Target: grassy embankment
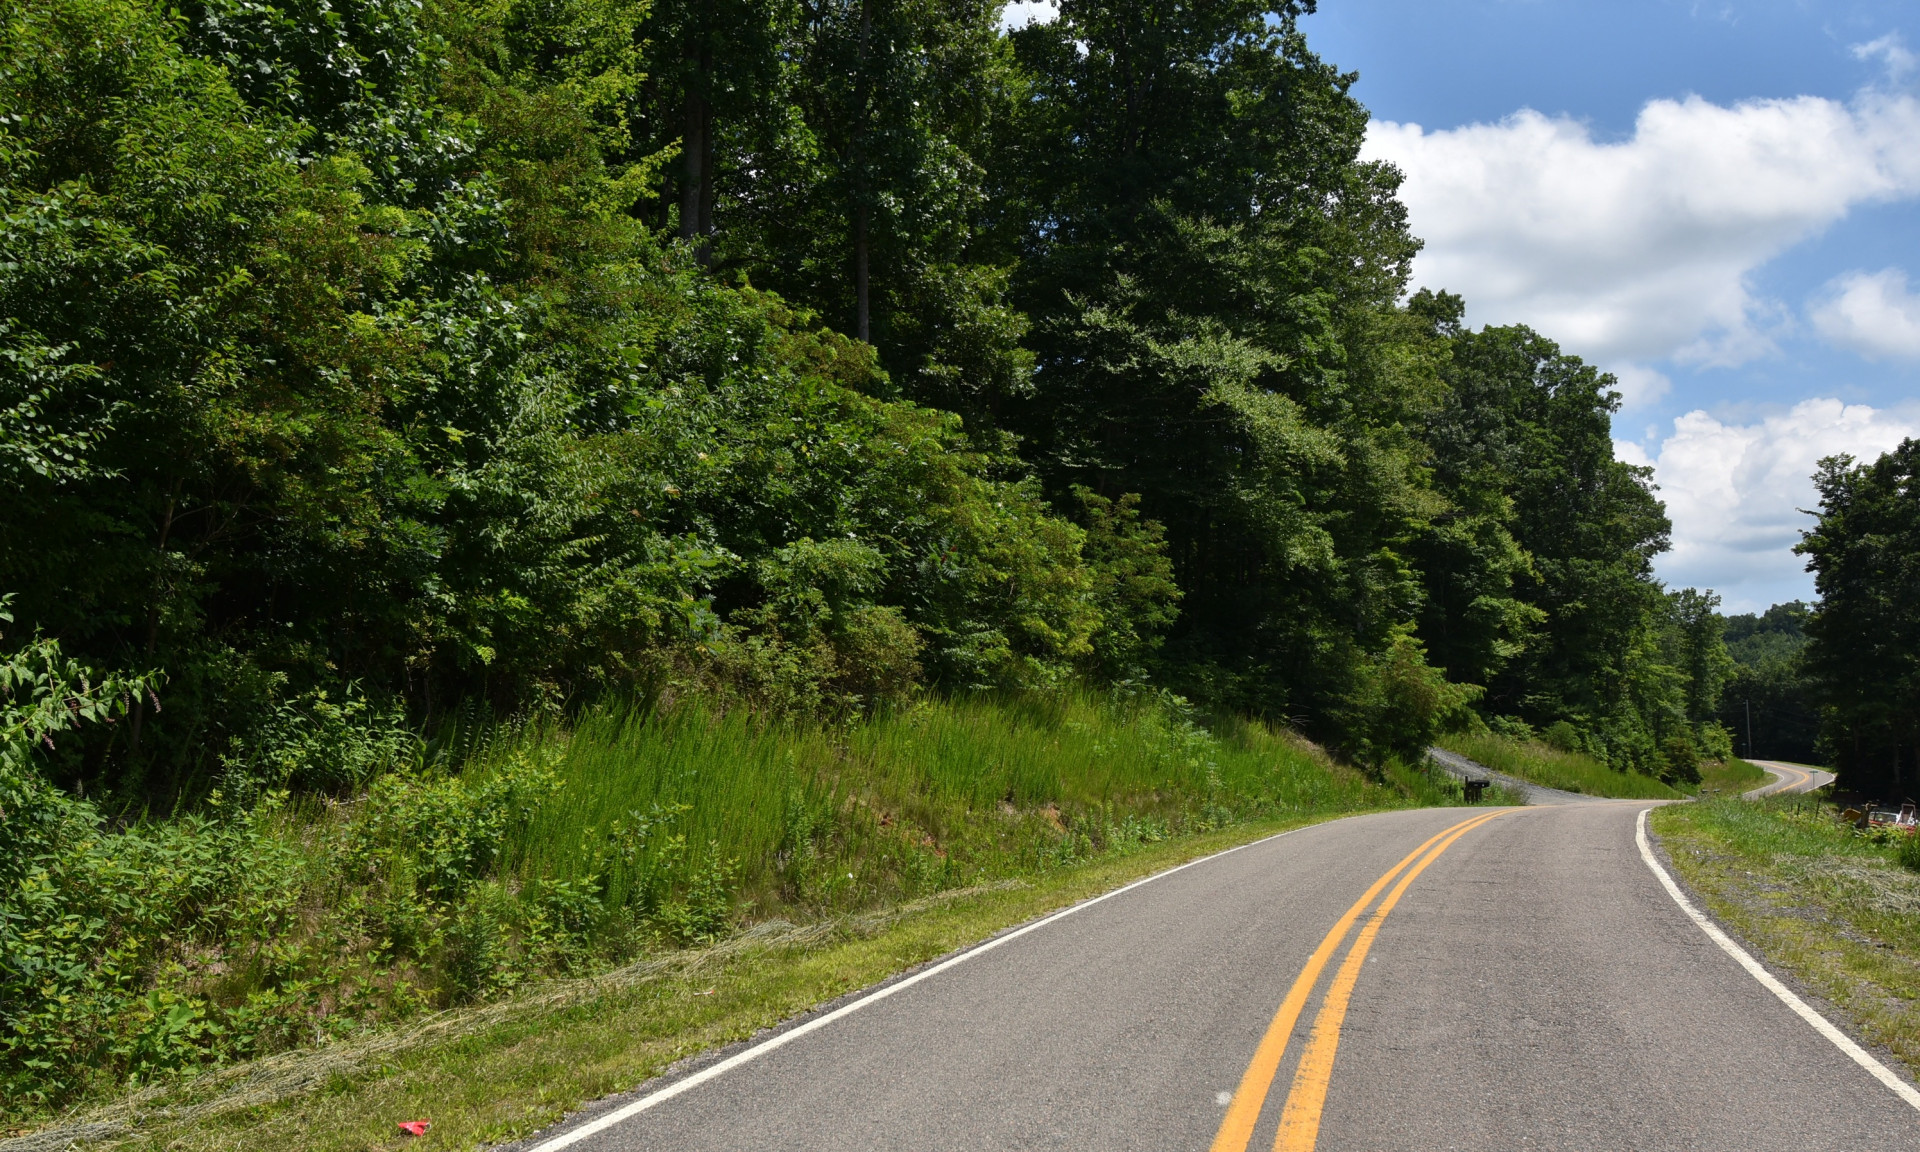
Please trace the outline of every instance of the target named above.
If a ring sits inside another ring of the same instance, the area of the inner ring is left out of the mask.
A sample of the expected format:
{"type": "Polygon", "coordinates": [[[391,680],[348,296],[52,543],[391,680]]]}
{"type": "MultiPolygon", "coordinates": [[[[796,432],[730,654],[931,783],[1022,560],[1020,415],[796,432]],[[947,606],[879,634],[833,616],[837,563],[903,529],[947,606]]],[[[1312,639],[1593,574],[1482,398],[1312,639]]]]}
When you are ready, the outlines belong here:
{"type": "Polygon", "coordinates": [[[1447,735],[1438,741],[1441,747],[1493,769],[1547,787],[1599,797],[1678,799],[1684,794],[1658,779],[1635,772],[1615,770],[1586,754],[1563,752],[1539,740],[1521,740],[1490,733],[1447,735]]]}
{"type": "Polygon", "coordinates": [[[1765,771],[1739,758],[1732,758],[1725,761],[1707,763],[1701,768],[1702,779],[1697,792],[1702,796],[1736,796],[1766,784],[1772,779],[1765,771]]]}
{"type": "MultiPolygon", "coordinates": [[[[394,772],[353,802],[264,806],[235,843],[259,857],[215,924],[202,920],[146,947],[165,957],[158,992],[210,1024],[170,1067],[140,1066],[146,1088],[115,1100],[129,1070],[109,1066],[68,1092],[59,1125],[90,1124],[109,1143],[208,1149],[276,1142],[317,1150],[390,1144],[396,1120],[430,1117],[436,1126],[420,1147],[465,1147],[527,1133],[583,1101],[645,1080],[679,1057],[750,1034],[795,1012],[1033,916],[1184,859],[1288,827],[1352,811],[1458,799],[1420,774],[1396,770],[1376,784],[1287,733],[1239,722],[1201,730],[1159,705],[1069,695],[1038,700],[939,702],[841,727],[786,727],[688,709],[663,715],[590,714],[571,726],[537,725],[496,733],[455,772],[394,772]]],[[[12,1101],[8,1126],[18,1133],[57,1119],[12,1101]]]]}
{"type": "Polygon", "coordinates": [[[1791,797],[1750,802],[1729,797],[1658,808],[1649,820],[1683,882],[1701,897],[1708,911],[1772,965],[1789,972],[1852,1019],[1858,1035],[1895,1053],[1920,1074],[1920,872],[1920,841],[1909,846],[1912,865],[1902,866],[1900,847],[1905,834],[1861,834],[1839,820],[1831,807],[1811,798],[1791,797]]]}

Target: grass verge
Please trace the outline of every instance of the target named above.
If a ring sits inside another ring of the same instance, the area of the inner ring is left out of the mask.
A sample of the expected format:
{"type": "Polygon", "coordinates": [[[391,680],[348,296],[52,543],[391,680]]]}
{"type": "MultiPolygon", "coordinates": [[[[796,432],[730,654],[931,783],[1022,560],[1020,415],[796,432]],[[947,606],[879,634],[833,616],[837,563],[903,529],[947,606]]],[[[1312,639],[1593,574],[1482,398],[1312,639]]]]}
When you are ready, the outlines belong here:
{"type": "Polygon", "coordinates": [[[1899,1056],[1911,1072],[1920,1073],[1920,876],[1898,864],[1897,841],[1883,834],[1861,835],[1837,819],[1830,807],[1808,797],[1787,797],[1753,802],[1724,797],[1654,809],[1649,818],[1681,878],[1700,896],[1709,911],[1773,966],[1786,971],[1849,1017],[1857,1034],[1899,1056]]]}
{"type": "Polygon", "coordinates": [[[1697,792],[1702,796],[1736,796],[1766,784],[1771,778],[1765,771],[1741,759],[1730,758],[1724,761],[1705,763],[1701,770],[1702,779],[1697,792]]]}
{"type": "Polygon", "coordinates": [[[200,814],[119,825],[72,806],[36,851],[31,899],[9,906],[10,970],[47,974],[8,983],[0,1031],[0,1135],[30,1131],[152,1085],[327,1044],[380,1043],[441,1012],[501,1002],[524,988],[658,964],[775,921],[811,925],[870,914],[951,891],[1035,876],[1232,826],[1457,799],[1458,790],[1396,766],[1371,779],[1288,731],[1230,718],[1203,725],[1172,697],[1065,690],[1024,696],[967,695],[830,723],[785,723],[695,700],[653,710],[619,706],[476,730],[336,798],[236,791],[200,814]]]}
{"type": "Polygon", "coordinates": [[[1439,740],[1440,746],[1495,770],[1547,787],[1599,797],[1679,799],[1682,793],[1655,778],[1635,772],[1614,770],[1587,755],[1560,751],[1538,740],[1521,740],[1490,733],[1448,735],[1439,740]]]}
{"type": "Polygon", "coordinates": [[[683,952],[599,977],[533,987],[497,1003],[443,1013],[386,1039],[281,1056],[156,1089],[67,1120],[59,1133],[0,1144],[1,1149],[64,1148],[73,1136],[92,1135],[81,1146],[197,1150],[285,1147],[321,1152],[393,1148],[464,1148],[516,1139],[549,1125],[580,1104],[643,1083],[683,1057],[748,1037],[804,1010],[1029,920],[1188,860],[1338,814],[1248,823],[1121,851],[1031,877],[945,893],[884,913],[842,916],[803,927],[771,921],[720,946],[683,952]],[[430,1133],[420,1140],[398,1136],[399,1120],[431,1119],[430,1133]]]}

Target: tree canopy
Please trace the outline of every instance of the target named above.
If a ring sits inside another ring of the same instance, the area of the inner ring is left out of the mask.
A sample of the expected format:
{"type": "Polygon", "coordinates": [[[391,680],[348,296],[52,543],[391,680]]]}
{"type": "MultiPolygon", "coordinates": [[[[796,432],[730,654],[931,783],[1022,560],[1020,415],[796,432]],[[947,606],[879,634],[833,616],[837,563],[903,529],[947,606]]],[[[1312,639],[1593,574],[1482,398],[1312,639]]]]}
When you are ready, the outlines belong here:
{"type": "Polygon", "coordinates": [[[1871,463],[1860,464],[1845,455],[1824,459],[1814,480],[1820,497],[1819,521],[1797,548],[1815,575],[1820,601],[1804,622],[1807,643],[1801,660],[1823,710],[1822,738],[1848,786],[1868,791],[1915,792],[1920,750],[1920,442],[1910,439],[1871,463]]]}
{"type": "MultiPolygon", "coordinates": [[[[1063,3],[1057,21],[1001,32],[998,5],[967,0],[197,2],[29,0],[0,27],[0,465],[17,496],[0,508],[0,581],[21,627],[99,671],[149,678],[124,719],[44,755],[50,780],[136,805],[190,800],[222,773],[273,762],[287,719],[343,706],[430,727],[466,707],[512,711],[617,692],[718,691],[779,712],[864,708],[919,692],[1126,681],[1293,723],[1366,762],[1418,754],[1437,726],[1495,716],[1575,724],[1601,755],[1653,767],[1664,740],[1711,721],[1721,671],[1698,637],[1712,603],[1666,596],[1649,569],[1669,530],[1647,475],[1612,456],[1613,381],[1525,327],[1466,330],[1457,296],[1407,292],[1412,237],[1391,167],[1359,158],[1368,113],[1299,31],[1302,3],[1063,3]]],[[[297,786],[351,788],[350,771],[314,768],[297,786]]]]}

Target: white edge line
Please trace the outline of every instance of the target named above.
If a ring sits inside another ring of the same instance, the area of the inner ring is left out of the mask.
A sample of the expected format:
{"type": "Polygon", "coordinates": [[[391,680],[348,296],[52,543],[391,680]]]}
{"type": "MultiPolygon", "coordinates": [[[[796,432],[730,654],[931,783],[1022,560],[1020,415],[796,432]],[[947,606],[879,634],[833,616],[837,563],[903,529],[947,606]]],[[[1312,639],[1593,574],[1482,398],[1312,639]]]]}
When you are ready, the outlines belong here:
{"type": "Polygon", "coordinates": [[[1672,877],[1652,853],[1647,834],[1647,809],[1642,809],[1636,821],[1636,841],[1642,858],[1681,909],[1724,951],[1795,1013],[1860,1066],[1915,1109],[1920,1111],[1920,1091],[1864,1049],[1777,979],[1688,900],[1672,877]]]}
{"type": "MultiPolygon", "coordinates": [[[[556,1152],[614,1126],[853,1013],[874,1004],[957,965],[977,957],[1065,917],[1182,870],[1328,822],[1322,820],[1204,856],[1144,878],[1076,904],[970,948],[930,968],[877,989],[833,1011],[793,1027],[613,1111],[532,1147],[528,1152],[556,1152]]],[[[1916,1094],[1916,1107],[1920,1107],[1920,1094],[1916,1094]]]]}

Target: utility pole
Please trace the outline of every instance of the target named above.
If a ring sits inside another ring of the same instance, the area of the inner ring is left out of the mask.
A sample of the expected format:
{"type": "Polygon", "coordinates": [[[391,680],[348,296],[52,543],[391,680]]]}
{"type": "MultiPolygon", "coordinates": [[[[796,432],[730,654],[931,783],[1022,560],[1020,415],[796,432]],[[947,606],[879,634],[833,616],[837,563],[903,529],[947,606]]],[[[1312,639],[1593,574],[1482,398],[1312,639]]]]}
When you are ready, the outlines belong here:
{"type": "Polygon", "coordinates": [[[1750,698],[1745,701],[1747,745],[1747,757],[1751,760],[1753,749],[1751,718],[1751,703],[1750,698]]]}

